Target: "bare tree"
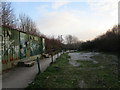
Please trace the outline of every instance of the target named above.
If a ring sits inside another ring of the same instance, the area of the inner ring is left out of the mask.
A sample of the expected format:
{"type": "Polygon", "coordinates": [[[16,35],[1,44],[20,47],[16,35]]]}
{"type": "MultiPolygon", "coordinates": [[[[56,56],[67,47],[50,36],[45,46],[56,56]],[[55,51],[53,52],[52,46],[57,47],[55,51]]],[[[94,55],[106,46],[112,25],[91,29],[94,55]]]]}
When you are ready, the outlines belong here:
{"type": "Polygon", "coordinates": [[[68,35],[64,38],[66,39],[66,43],[68,44],[72,44],[73,37],[71,36],[73,35],[68,35]]]}
{"type": "Polygon", "coordinates": [[[14,28],[16,27],[16,20],[15,16],[13,12],[13,9],[10,2],[0,2],[1,10],[0,14],[1,16],[1,21],[2,19],[1,23],[2,21],[1,25],[6,26],[8,26],[14,28]]]}
{"type": "Polygon", "coordinates": [[[68,34],[65,38],[67,44],[66,45],[65,49],[72,50],[77,50],[81,44],[81,40],[80,42],[76,36],[69,35],[68,34]]]}
{"type": "Polygon", "coordinates": [[[68,44],[72,44],[80,42],[79,41],[77,37],[76,36],[68,35],[65,37],[67,45],[68,44]]]}
{"type": "Polygon", "coordinates": [[[20,19],[19,26],[20,30],[25,31],[23,32],[28,32],[29,33],[38,35],[39,33],[37,30],[37,28],[35,22],[28,16],[22,13],[22,14],[19,15],[19,21],[20,19]]]}
{"type": "Polygon", "coordinates": [[[72,42],[73,44],[77,44],[79,41],[77,37],[75,36],[72,37],[72,42]]]}

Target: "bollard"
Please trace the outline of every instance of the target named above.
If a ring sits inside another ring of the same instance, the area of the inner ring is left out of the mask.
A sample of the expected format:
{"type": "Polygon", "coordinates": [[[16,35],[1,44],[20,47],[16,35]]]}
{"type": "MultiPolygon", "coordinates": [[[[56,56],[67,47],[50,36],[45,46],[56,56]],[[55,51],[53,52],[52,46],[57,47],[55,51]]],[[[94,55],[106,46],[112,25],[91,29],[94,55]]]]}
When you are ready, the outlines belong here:
{"type": "Polygon", "coordinates": [[[50,63],[53,63],[53,54],[51,54],[51,60],[52,62],[50,63]]]}
{"type": "Polygon", "coordinates": [[[58,56],[59,53],[57,53],[57,58],[59,58],[59,54],[58,56]]]}
{"type": "Polygon", "coordinates": [[[37,60],[38,68],[38,74],[40,74],[41,73],[39,61],[39,58],[37,56],[37,60]]]}

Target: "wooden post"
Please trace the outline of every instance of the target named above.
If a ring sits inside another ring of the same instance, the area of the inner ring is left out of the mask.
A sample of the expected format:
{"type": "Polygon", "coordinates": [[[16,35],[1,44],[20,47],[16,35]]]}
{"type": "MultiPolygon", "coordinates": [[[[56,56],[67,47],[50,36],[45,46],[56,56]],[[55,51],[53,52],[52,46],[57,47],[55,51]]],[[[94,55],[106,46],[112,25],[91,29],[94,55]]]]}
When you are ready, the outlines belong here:
{"type": "Polygon", "coordinates": [[[51,63],[55,62],[53,60],[53,52],[51,55],[51,60],[52,62],[51,63]]]}
{"type": "Polygon", "coordinates": [[[38,68],[38,74],[40,74],[41,73],[39,61],[39,58],[37,56],[37,60],[38,68]]]}
{"type": "Polygon", "coordinates": [[[57,58],[59,58],[59,54],[58,56],[59,52],[57,52],[57,58]]]}

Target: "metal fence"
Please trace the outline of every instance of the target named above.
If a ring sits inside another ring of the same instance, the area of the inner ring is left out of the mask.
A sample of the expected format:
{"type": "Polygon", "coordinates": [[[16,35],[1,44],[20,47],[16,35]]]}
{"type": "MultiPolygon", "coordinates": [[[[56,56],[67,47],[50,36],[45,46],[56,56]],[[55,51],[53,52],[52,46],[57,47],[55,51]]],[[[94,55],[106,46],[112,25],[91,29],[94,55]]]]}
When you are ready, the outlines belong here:
{"type": "Polygon", "coordinates": [[[24,33],[25,32],[21,32],[17,30],[5,27],[0,27],[0,61],[2,64],[2,70],[4,70],[10,68],[14,66],[19,62],[17,61],[23,60],[23,58],[25,58],[33,56],[40,54],[42,54],[44,51],[44,38],[43,38],[36,36],[24,33]]]}

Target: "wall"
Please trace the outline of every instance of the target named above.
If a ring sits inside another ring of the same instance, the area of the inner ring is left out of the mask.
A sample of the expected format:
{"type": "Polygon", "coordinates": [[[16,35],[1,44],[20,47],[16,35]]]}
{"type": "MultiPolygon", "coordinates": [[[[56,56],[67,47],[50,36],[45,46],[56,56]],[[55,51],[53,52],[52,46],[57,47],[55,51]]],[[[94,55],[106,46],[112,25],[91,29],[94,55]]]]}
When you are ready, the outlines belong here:
{"type": "Polygon", "coordinates": [[[2,71],[2,28],[0,28],[0,75],[2,71]]]}
{"type": "Polygon", "coordinates": [[[43,52],[43,44],[44,46],[42,39],[43,41],[43,38],[36,36],[24,33],[25,32],[21,32],[17,30],[8,28],[6,27],[2,28],[4,27],[0,27],[0,34],[1,32],[0,40],[1,44],[0,42],[0,49],[2,53],[0,54],[0,58],[2,61],[1,60],[2,66],[2,70],[5,70],[12,67],[16,66],[19,61],[22,60],[23,60],[28,57],[34,56],[40,54],[44,53],[43,52]]]}

